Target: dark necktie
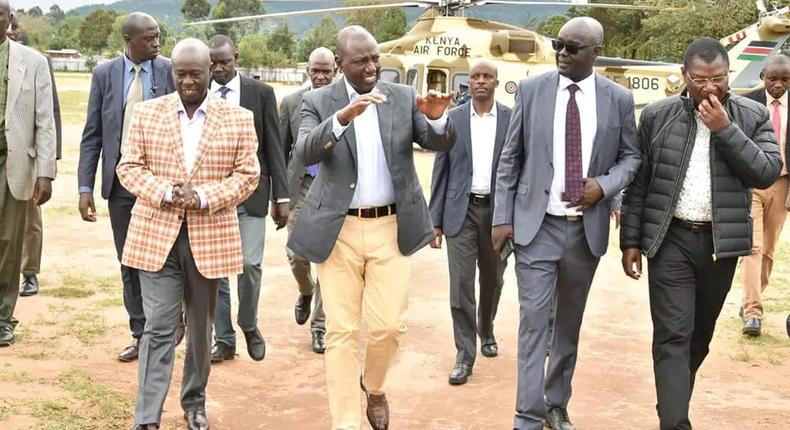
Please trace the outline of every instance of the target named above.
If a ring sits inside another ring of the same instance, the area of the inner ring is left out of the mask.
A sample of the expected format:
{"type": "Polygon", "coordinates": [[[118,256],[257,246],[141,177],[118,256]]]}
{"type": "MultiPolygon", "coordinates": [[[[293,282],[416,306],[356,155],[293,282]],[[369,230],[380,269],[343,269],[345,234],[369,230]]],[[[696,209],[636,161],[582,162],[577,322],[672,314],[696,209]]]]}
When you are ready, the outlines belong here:
{"type": "Polygon", "coordinates": [[[230,88],[229,88],[225,86],[221,86],[219,89],[220,95],[222,99],[227,99],[227,95],[230,91],[230,88]]]}
{"type": "Polygon", "coordinates": [[[562,196],[562,200],[567,202],[576,203],[581,199],[583,192],[582,163],[582,154],[580,120],[580,114],[575,98],[575,93],[580,89],[575,83],[567,87],[570,95],[566,111],[565,136],[565,190],[562,196]]]}

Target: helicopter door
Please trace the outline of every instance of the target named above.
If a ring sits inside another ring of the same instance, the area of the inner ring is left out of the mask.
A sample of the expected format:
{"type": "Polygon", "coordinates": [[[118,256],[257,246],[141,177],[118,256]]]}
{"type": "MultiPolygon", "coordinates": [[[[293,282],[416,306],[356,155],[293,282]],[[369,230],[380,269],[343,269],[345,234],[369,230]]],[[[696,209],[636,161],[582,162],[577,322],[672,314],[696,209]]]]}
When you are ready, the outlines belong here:
{"type": "Polygon", "coordinates": [[[421,74],[419,68],[411,68],[407,71],[405,84],[413,87],[419,94],[420,90],[420,82],[421,74]]]}
{"type": "Polygon", "coordinates": [[[445,93],[449,92],[448,83],[449,70],[440,68],[429,68],[427,75],[427,84],[428,82],[427,90],[435,90],[441,93],[445,93]]]}

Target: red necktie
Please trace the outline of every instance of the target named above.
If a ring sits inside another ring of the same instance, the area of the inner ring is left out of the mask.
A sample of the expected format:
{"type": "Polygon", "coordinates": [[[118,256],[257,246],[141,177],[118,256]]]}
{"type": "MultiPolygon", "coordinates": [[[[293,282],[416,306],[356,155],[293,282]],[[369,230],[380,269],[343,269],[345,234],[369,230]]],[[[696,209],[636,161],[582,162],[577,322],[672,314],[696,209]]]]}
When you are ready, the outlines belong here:
{"type": "Polygon", "coordinates": [[[777,137],[778,143],[781,139],[779,137],[781,133],[782,129],[781,116],[781,110],[780,112],[781,103],[779,100],[775,100],[771,103],[772,105],[772,111],[771,120],[773,128],[777,137]]]}
{"type": "Polygon", "coordinates": [[[578,202],[581,198],[583,194],[582,161],[581,131],[580,128],[580,113],[575,98],[575,94],[580,88],[574,83],[567,87],[570,95],[566,111],[565,138],[565,191],[562,195],[562,200],[573,203],[578,202]]]}

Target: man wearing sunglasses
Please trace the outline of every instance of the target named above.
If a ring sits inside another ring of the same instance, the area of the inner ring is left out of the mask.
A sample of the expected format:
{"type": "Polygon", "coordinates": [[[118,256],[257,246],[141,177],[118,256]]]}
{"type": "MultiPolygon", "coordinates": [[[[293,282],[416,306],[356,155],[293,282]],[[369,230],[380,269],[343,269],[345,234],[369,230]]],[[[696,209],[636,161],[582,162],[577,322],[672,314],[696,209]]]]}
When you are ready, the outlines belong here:
{"type": "Polygon", "coordinates": [[[623,204],[620,244],[624,271],[630,278],[639,279],[642,272],[641,253],[648,258],[650,303],[654,329],[652,347],[660,429],[691,430],[688,411],[696,373],[708,353],[716,322],[732,281],[738,257],[751,254],[752,234],[750,214],[751,188],[767,188],[778,179],[782,162],[766,106],[748,99],[728,94],[728,53],[716,39],[701,37],[688,46],[684,54],[683,74],[688,93],[648,105],[642,112],[639,129],[643,164],[636,178],[626,191],[623,204]]]}
{"type": "Polygon", "coordinates": [[[518,385],[514,428],[520,430],[541,430],[546,425],[555,430],[574,430],[567,411],[576,359],[580,328],[587,297],[599,259],[606,251],[609,233],[609,214],[613,201],[632,180],[640,164],[632,95],[629,91],[594,72],[594,61],[601,52],[603,29],[595,19],[575,17],[563,26],[555,42],[557,70],[521,82],[497,172],[492,239],[497,253],[508,237],[514,240],[520,309],[518,353],[518,385]],[[552,309],[556,309],[551,351],[545,368],[552,309]]]}

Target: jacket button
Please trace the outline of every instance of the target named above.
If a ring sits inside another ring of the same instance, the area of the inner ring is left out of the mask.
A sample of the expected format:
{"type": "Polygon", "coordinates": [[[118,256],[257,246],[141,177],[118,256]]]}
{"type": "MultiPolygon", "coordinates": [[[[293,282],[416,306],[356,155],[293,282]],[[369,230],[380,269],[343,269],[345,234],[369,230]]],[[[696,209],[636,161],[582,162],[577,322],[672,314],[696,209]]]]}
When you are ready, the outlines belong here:
{"type": "Polygon", "coordinates": [[[547,195],[551,194],[550,193],[548,189],[543,191],[545,192],[546,196],[547,195]]]}
{"type": "Polygon", "coordinates": [[[183,215],[178,215],[178,219],[181,220],[183,220],[183,215]]]}
{"type": "Polygon", "coordinates": [[[356,185],[356,183],[352,182],[349,184],[349,188],[351,189],[355,189],[356,185]]]}

